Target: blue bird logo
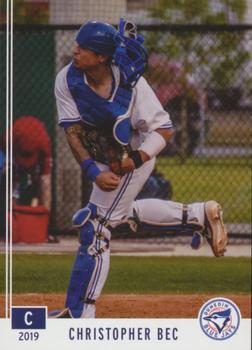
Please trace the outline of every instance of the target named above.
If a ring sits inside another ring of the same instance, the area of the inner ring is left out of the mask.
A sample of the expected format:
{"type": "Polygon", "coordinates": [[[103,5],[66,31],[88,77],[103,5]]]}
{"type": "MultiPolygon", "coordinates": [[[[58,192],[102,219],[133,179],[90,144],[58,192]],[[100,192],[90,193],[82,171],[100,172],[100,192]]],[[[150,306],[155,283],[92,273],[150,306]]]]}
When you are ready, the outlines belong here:
{"type": "Polygon", "coordinates": [[[219,335],[230,320],[231,309],[229,307],[229,309],[222,311],[212,313],[211,315],[203,318],[203,319],[208,321],[214,325],[217,329],[219,333],[219,335]]]}

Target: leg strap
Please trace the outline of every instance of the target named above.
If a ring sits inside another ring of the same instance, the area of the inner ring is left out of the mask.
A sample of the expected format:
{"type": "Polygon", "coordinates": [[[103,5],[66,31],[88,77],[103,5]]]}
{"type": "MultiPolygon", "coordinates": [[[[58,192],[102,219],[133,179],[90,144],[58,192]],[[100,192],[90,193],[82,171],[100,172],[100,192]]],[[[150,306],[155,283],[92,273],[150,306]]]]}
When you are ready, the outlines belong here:
{"type": "Polygon", "coordinates": [[[102,254],[103,253],[107,250],[109,249],[109,240],[105,239],[102,240],[107,243],[106,244],[106,245],[99,249],[95,248],[95,250],[92,246],[89,250],[89,254],[93,256],[93,257],[97,257],[97,256],[102,254]]]}
{"type": "Polygon", "coordinates": [[[185,204],[183,204],[182,219],[182,225],[185,226],[187,225],[188,215],[188,206],[185,204]]]}
{"type": "Polygon", "coordinates": [[[95,304],[96,300],[88,298],[85,300],[84,299],[84,303],[87,304],[95,304]]]}
{"type": "Polygon", "coordinates": [[[102,224],[96,219],[91,221],[93,225],[96,238],[96,239],[100,240],[100,244],[98,246],[94,244],[95,240],[92,245],[90,245],[88,249],[88,253],[94,257],[96,257],[99,255],[100,255],[109,249],[109,244],[111,236],[111,233],[109,229],[102,224]]]}
{"type": "Polygon", "coordinates": [[[133,215],[127,219],[127,222],[131,230],[135,233],[137,233],[140,228],[141,228],[142,224],[134,207],[133,209],[133,215]]]}

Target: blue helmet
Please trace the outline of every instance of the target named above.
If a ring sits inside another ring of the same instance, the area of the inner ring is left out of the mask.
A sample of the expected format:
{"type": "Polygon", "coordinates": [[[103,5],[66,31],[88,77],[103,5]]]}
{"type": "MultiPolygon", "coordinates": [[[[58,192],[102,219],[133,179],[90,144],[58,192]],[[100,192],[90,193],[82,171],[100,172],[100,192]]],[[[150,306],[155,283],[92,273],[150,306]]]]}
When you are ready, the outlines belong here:
{"type": "Polygon", "coordinates": [[[137,35],[136,28],[132,23],[128,22],[121,18],[119,26],[119,30],[120,36],[122,40],[121,44],[117,48],[113,57],[115,62],[118,66],[124,78],[124,80],[132,86],[134,86],[143,74],[145,70],[147,65],[148,59],[147,51],[143,45],[144,39],[142,35],[137,35]]]}
{"type": "Polygon", "coordinates": [[[83,24],[76,36],[76,40],[78,44],[81,48],[87,48],[100,54],[111,56],[113,56],[116,49],[121,42],[121,39],[118,31],[111,25],[106,23],[94,21],[90,21],[84,24],[83,24]]]}

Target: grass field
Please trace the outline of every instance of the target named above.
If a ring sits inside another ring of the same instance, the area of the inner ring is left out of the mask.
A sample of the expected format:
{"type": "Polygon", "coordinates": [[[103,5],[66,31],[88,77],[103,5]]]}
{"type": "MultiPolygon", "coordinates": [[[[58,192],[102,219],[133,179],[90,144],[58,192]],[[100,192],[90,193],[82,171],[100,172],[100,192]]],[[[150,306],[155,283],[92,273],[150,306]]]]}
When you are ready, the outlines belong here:
{"type": "MultiPolygon", "coordinates": [[[[112,257],[110,271],[108,279],[104,289],[104,293],[129,293],[148,294],[177,293],[181,294],[200,293],[250,293],[251,289],[251,267],[249,258],[231,258],[227,257],[219,259],[203,257],[112,257]]],[[[14,254],[13,259],[13,293],[65,293],[67,286],[74,257],[70,255],[19,254],[14,254]]],[[[1,266],[1,276],[4,276],[4,256],[0,254],[1,266]]],[[[1,283],[1,293],[3,293],[3,284],[1,283]]]]}
{"type": "Polygon", "coordinates": [[[173,196],[172,200],[182,202],[188,203],[196,201],[203,201],[211,199],[215,199],[221,203],[224,209],[224,218],[227,223],[247,223],[251,222],[251,161],[247,158],[216,158],[200,160],[194,159],[188,159],[185,163],[181,164],[177,158],[161,157],[158,161],[158,168],[172,184],[173,190],[173,196]]]}

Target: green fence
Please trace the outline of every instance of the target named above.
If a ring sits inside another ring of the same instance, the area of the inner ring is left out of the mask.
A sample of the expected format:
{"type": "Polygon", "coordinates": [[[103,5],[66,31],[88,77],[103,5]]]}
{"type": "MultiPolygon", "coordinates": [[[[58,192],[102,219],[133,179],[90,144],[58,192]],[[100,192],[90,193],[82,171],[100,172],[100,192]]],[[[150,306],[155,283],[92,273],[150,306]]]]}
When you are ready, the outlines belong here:
{"type": "Polygon", "coordinates": [[[46,125],[52,140],[54,139],[55,133],[55,105],[53,89],[55,76],[55,56],[54,33],[45,31],[34,32],[15,32],[13,40],[13,66],[14,82],[13,80],[14,119],[22,115],[34,115],[43,121],[46,125]]]}

